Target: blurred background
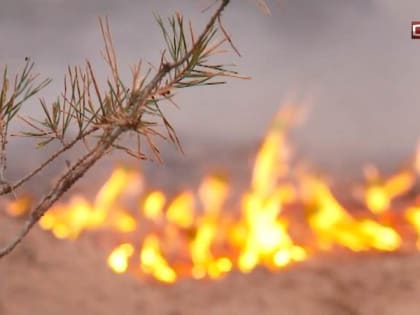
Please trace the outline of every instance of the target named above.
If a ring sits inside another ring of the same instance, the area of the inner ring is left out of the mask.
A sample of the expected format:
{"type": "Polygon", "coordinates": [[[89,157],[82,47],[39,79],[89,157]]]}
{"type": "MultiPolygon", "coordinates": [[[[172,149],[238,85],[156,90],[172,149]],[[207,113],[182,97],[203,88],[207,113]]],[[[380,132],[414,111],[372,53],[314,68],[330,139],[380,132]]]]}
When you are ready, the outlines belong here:
{"type": "MultiPolygon", "coordinates": [[[[236,63],[238,72],[252,76],[252,80],[230,80],[227,85],[182,91],[177,98],[181,111],[169,106],[166,110],[184,145],[185,156],[176,153],[174,149],[164,146],[167,164],[159,169],[163,172],[174,165],[183,165],[191,169],[191,161],[198,161],[196,165],[238,164],[238,158],[244,157],[244,168],[248,167],[251,158],[271,119],[285,99],[309,104],[310,110],[305,123],[295,130],[293,137],[295,154],[311,161],[321,169],[331,172],[361,173],[361,166],[369,161],[388,169],[393,169],[414,152],[420,131],[420,62],[420,41],[410,40],[411,20],[420,20],[420,2],[416,0],[395,1],[389,0],[292,0],[267,1],[272,15],[264,14],[254,0],[233,1],[224,14],[224,24],[243,56],[227,55],[225,60],[236,63]]],[[[198,33],[211,11],[201,12],[212,1],[172,0],[143,1],[139,0],[0,0],[0,65],[7,64],[14,69],[24,64],[24,58],[29,55],[36,63],[37,71],[55,80],[42,94],[48,100],[53,100],[62,89],[66,65],[83,64],[86,58],[91,60],[99,73],[105,73],[100,53],[102,45],[97,16],[109,16],[112,33],[122,69],[129,75],[129,66],[141,59],[157,64],[164,44],[153,13],[165,16],[177,11],[192,19],[198,33]]],[[[19,169],[26,168],[41,152],[26,159],[20,158],[32,150],[25,141],[10,143],[10,155],[22,159],[19,169]]],[[[26,111],[36,115],[40,110],[37,103],[28,103],[26,111]]]]}

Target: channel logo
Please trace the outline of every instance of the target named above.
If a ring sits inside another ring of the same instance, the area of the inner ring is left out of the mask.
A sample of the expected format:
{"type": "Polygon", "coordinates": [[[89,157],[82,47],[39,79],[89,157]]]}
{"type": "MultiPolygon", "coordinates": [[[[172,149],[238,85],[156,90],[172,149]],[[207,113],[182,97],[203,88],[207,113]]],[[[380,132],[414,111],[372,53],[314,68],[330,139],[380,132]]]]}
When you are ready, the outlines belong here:
{"type": "Polygon", "coordinates": [[[420,21],[413,21],[412,23],[411,38],[414,39],[420,39],[420,21]]]}

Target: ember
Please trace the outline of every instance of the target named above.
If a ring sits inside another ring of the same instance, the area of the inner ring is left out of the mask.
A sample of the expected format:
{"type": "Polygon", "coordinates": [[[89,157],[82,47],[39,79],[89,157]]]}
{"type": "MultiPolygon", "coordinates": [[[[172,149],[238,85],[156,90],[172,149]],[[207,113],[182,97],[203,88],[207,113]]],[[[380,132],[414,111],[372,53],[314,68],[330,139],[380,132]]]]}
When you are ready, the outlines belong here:
{"type": "MultiPolygon", "coordinates": [[[[143,179],[137,171],[122,167],[117,167],[98,193],[93,202],[82,196],[74,196],[66,203],[58,204],[47,212],[40,222],[41,228],[50,231],[59,239],[76,239],[83,233],[93,230],[104,230],[122,242],[109,251],[107,263],[115,273],[131,272],[154,278],[160,282],[171,283],[182,277],[217,279],[235,269],[245,273],[259,266],[274,270],[308,259],[320,250],[329,250],[338,246],[357,252],[371,250],[391,252],[398,250],[405,241],[402,231],[398,227],[398,222],[405,221],[420,237],[420,206],[413,201],[404,211],[393,211],[393,200],[412,191],[415,184],[420,163],[419,153],[411,165],[386,179],[381,178],[378,170],[372,165],[365,168],[366,183],[359,193],[365,209],[362,215],[347,211],[346,207],[334,196],[325,180],[292,164],[286,133],[300,116],[295,107],[286,106],[278,114],[273,121],[256,157],[249,189],[243,193],[236,210],[226,203],[232,188],[223,176],[207,175],[197,189],[183,191],[173,198],[169,198],[163,191],[155,190],[146,193],[142,193],[143,179]],[[290,225],[295,212],[304,213],[311,241],[294,237],[290,225]],[[135,196],[139,202],[133,209],[123,205],[121,201],[125,195],[135,196]],[[392,211],[393,217],[383,218],[392,211]]],[[[9,203],[7,213],[15,216],[22,215],[28,207],[29,200],[25,198],[9,203]]],[[[420,241],[416,244],[420,250],[420,241]]]]}

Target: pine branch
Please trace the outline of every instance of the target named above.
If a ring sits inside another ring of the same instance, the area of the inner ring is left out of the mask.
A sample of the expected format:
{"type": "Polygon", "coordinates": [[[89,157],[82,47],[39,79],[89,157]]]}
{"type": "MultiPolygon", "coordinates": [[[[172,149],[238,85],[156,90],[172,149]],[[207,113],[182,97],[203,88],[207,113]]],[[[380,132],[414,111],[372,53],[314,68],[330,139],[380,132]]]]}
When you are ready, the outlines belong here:
{"type": "MultiPolygon", "coordinates": [[[[107,80],[106,89],[101,91],[91,64],[87,61],[85,71],[78,67],[69,70],[65,80],[63,96],[49,107],[42,101],[41,106],[45,115],[44,121],[26,120],[33,131],[22,134],[43,139],[40,145],[45,145],[57,139],[63,146],[36,169],[16,183],[0,190],[0,195],[11,192],[40,172],[59,156],[71,149],[75,144],[81,141],[85,143],[88,136],[94,133],[100,133],[95,145],[76,162],[68,168],[57,181],[52,189],[35,205],[22,229],[15,238],[0,250],[0,258],[10,253],[24,238],[38,221],[50,208],[74,183],[88,172],[93,165],[113,148],[120,149],[138,158],[145,158],[139,147],[140,137],[145,138],[156,158],[159,159],[159,151],[152,138],[157,136],[168,139],[180,148],[180,143],[174,130],[161,109],[160,104],[163,100],[172,100],[172,89],[223,83],[212,79],[219,77],[241,77],[235,72],[228,70],[223,65],[211,65],[206,61],[218,51],[222,44],[231,41],[221,24],[220,16],[230,1],[222,0],[200,35],[196,38],[189,24],[190,38],[186,38],[182,15],[178,14],[169,20],[169,29],[158,19],[172,60],[168,61],[164,52],[157,72],[149,81],[150,68],[144,77],[140,76],[141,62],[132,70],[132,84],[125,85],[120,78],[116,55],[107,21],[100,20],[101,30],[105,45],[104,58],[111,72],[111,79],[107,80]],[[118,144],[118,140],[122,135],[131,132],[138,134],[137,151],[118,144]],[[79,133],[71,142],[66,141],[65,134],[72,124],[77,126],[79,133]],[[163,135],[156,129],[159,125],[155,118],[159,119],[166,128],[167,136],[163,135]],[[221,28],[220,33],[225,37],[213,43],[215,35],[219,33],[217,22],[221,28]]],[[[31,70],[31,66],[23,72],[23,83],[14,87],[18,97],[23,91],[28,91],[18,103],[15,96],[6,116],[6,123],[17,114],[22,102],[43,87],[44,83],[32,88],[27,85],[34,79],[26,73],[31,70]]],[[[4,104],[5,94],[8,82],[4,80],[0,98],[0,105],[4,104]]]]}

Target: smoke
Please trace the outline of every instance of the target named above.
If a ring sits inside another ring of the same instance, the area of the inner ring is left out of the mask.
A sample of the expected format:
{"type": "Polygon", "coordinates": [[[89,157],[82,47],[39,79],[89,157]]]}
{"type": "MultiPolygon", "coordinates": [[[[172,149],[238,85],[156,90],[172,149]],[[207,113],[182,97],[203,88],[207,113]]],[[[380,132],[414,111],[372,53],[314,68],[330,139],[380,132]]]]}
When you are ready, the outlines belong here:
{"type": "MultiPolygon", "coordinates": [[[[237,64],[240,73],[252,75],[253,79],[248,81],[232,81],[225,86],[193,90],[179,95],[180,111],[171,108],[167,110],[181,136],[186,140],[186,154],[199,143],[221,143],[233,147],[247,143],[255,143],[263,134],[268,123],[283,100],[294,94],[298,98],[311,98],[312,107],[307,122],[295,132],[294,137],[299,151],[324,167],[345,169],[351,164],[372,161],[394,167],[397,161],[413,152],[420,130],[420,96],[418,92],[420,68],[420,42],[410,39],[410,20],[420,19],[420,3],[416,0],[397,1],[385,0],[283,0],[267,2],[271,8],[272,16],[263,15],[251,1],[234,1],[224,15],[225,26],[230,32],[243,56],[228,58],[237,64]]],[[[195,25],[200,26],[207,20],[200,11],[209,1],[198,1],[72,0],[28,0],[22,1],[0,0],[0,39],[3,44],[0,53],[0,61],[15,67],[22,64],[25,56],[33,56],[39,71],[55,79],[54,83],[48,88],[46,98],[53,98],[62,85],[62,78],[66,64],[80,64],[89,57],[100,70],[99,51],[102,45],[96,16],[109,15],[114,38],[123,67],[136,62],[138,58],[157,63],[163,43],[152,13],[167,15],[177,10],[192,18],[195,25]]],[[[29,112],[36,113],[37,109],[31,105],[29,112]]]]}

